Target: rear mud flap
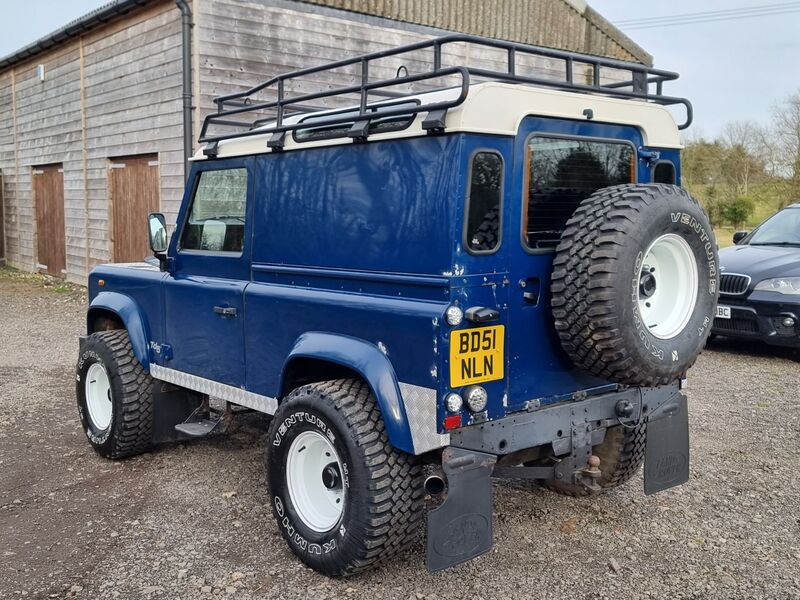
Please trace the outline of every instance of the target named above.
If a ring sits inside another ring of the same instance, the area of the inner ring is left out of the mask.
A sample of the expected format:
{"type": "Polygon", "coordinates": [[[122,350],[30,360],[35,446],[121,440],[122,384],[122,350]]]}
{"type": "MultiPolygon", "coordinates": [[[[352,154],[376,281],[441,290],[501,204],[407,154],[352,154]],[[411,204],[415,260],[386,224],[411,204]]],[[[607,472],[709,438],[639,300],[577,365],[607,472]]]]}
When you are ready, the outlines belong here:
{"type": "Polygon", "coordinates": [[[649,495],[685,483],[689,478],[689,438],[687,398],[679,392],[654,410],[647,418],[647,432],[645,456],[644,491],[649,495]]]}
{"type": "Polygon", "coordinates": [[[443,504],[429,513],[427,523],[427,567],[430,572],[438,571],[469,560],[486,552],[491,548],[493,539],[492,520],[492,494],[491,475],[496,459],[494,455],[451,447],[443,451],[442,464],[447,480],[447,495],[443,504]]]}

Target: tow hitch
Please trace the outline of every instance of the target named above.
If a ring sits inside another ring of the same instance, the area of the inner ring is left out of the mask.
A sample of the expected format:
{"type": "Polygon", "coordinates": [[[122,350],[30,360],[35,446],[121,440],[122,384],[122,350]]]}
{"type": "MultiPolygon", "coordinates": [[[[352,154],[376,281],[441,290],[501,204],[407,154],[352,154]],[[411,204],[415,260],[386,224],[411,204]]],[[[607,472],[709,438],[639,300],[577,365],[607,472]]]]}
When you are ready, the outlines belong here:
{"type": "Polygon", "coordinates": [[[647,423],[644,484],[645,494],[651,494],[684,483],[689,477],[688,415],[686,398],[675,385],[658,388],[631,389],[518,414],[451,432],[451,446],[443,450],[442,465],[447,490],[444,502],[429,513],[427,529],[427,566],[431,573],[467,561],[488,551],[492,544],[492,477],[537,480],[554,480],[581,485],[594,492],[599,492],[603,466],[599,457],[593,453],[593,447],[603,442],[607,429],[614,426],[635,427],[643,420],[647,423]],[[544,466],[496,466],[498,457],[521,450],[548,445],[552,448],[552,464],[544,466]]]}

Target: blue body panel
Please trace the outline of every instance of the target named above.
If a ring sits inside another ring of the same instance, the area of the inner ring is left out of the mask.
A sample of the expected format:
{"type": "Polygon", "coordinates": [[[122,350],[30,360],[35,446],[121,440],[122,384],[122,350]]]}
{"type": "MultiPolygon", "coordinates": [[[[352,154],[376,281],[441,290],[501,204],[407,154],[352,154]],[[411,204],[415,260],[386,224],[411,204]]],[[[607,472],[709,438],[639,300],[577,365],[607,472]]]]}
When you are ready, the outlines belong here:
{"type": "MultiPolygon", "coordinates": [[[[129,329],[137,356],[147,368],[153,359],[160,365],[279,399],[291,389],[286,375],[296,366],[322,361],[357,372],[370,384],[380,406],[391,443],[405,451],[414,451],[400,383],[434,390],[438,399],[437,429],[443,432],[444,398],[451,390],[449,357],[451,328],[442,318],[448,305],[496,308],[505,327],[505,378],[483,384],[489,395],[486,417],[492,420],[523,408],[527,400],[554,403],[581,391],[593,394],[616,386],[575,369],[564,354],[552,324],[549,295],[553,251],[527,251],[522,240],[527,137],[535,133],[628,141],[639,150],[643,138],[636,128],[601,123],[527,117],[514,137],[462,133],[357,144],[345,144],[194,163],[169,251],[169,273],[106,265],[94,270],[90,278],[91,306],[117,313],[129,329]],[[234,255],[180,250],[178,239],[200,171],[231,167],[248,168],[249,190],[243,253],[234,255]],[[503,156],[502,244],[493,254],[475,255],[466,251],[462,238],[467,187],[473,153],[491,149],[503,156]],[[522,294],[537,284],[540,294],[536,305],[525,301],[522,294]],[[150,344],[170,346],[171,357],[147,351],[150,344]],[[236,317],[219,315],[214,309],[236,309],[236,317]],[[96,286],[99,278],[106,279],[105,292],[96,286]]],[[[651,181],[652,160],[638,159],[637,181],[651,181]]],[[[660,160],[672,160],[680,177],[679,151],[660,150],[660,160]]],[[[461,414],[466,424],[474,417],[466,410],[461,414]]],[[[474,327],[465,321],[456,328],[474,327]]]]}
{"type": "Polygon", "coordinates": [[[163,339],[163,289],[160,283],[166,275],[155,268],[122,266],[110,264],[97,266],[90,274],[88,285],[90,303],[87,315],[87,332],[92,333],[95,316],[105,312],[115,314],[128,329],[134,354],[147,370],[151,362],[150,341],[163,339]],[[102,279],[104,286],[98,285],[102,279]]]}
{"type": "MultiPolygon", "coordinates": [[[[414,452],[413,443],[408,431],[408,421],[394,369],[389,359],[374,345],[360,339],[338,334],[319,332],[307,332],[299,337],[289,353],[282,372],[287,374],[294,363],[302,359],[322,360],[350,368],[370,383],[383,417],[388,437],[392,440],[395,446],[407,452],[414,452]]],[[[289,383],[282,376],[281,389],[286,394],[290,391],[289,383]]]]}

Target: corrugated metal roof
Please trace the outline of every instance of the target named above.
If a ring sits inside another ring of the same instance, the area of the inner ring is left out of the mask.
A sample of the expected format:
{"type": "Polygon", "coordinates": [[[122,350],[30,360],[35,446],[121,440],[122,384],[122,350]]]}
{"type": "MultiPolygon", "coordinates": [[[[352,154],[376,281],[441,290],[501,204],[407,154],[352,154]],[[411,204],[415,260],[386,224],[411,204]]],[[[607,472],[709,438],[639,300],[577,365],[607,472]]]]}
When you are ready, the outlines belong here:
{"type": "Polygon", "coordinates": [[[322,0],[299,0],[304,2],[411,23],[477,35],[604,56],[652,65],[652,57],[582,0],[322,0]]]}
{"type": "MultiPolygon", "coordinates": [[[[432,27],[496,38],[593,54],[652,65],[652,57],[590,7],[582,0],[298,0],[303,2],[432,27]]],[[[139,7],[154,3],[159,0],[114,0],[9,55],[0,59],[0,71],[118,18],[139,7]]]]}

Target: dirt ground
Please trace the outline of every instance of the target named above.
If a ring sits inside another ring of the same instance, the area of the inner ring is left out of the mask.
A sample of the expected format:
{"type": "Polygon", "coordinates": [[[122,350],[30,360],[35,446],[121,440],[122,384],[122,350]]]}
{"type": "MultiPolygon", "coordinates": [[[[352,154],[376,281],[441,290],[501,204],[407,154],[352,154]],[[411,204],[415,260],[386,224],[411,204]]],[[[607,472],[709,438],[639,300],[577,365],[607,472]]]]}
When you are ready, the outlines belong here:
{"type": "Polygon", "coordinates": [[[262,464],[266,418],[249,416],[230,434],[164,448],[130,460],[109,463],[92,452],[79,425],[74,396],[74,362],[86,304],[81,290],[0,269],[0,598],[315,598],[574,598],[800,598],[800,364],[787,352],[717,342],[704,353],[689,378],[692,443],[692,480],[682,487],[649,497],[643,495],[641,477],[606,495],[586,500],[567,499],[520,483],[495,483],[495,546],[489,555],[434,576],[426,573],[421,540],[412,551],[381,570],[344,580],[329,580],[297,563],[281,538],[268,508],[262,464]]]}

